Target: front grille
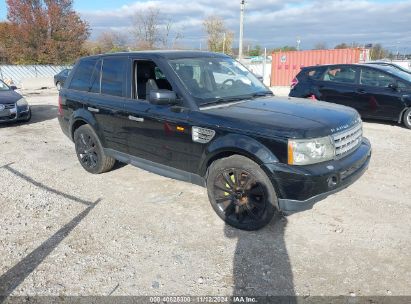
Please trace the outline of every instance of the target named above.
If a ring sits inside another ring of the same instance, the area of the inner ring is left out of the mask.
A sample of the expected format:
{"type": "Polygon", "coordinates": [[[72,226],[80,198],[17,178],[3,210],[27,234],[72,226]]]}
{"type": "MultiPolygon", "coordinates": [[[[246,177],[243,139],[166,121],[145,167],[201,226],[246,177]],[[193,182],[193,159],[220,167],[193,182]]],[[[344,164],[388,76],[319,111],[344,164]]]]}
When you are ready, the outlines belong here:
{"type": "Polygon", "coordinates": [[[335,152],[336,158],[341,158],[347,155],[352,152],[361,144],[362,138],[362,121],[356,125],[348,130],[335,134],[333,136],[335,148],[335,152]]]}
{"type": "Polygon", "coordinates": [[[0,111],[0,121],[2,122],[6,121],[15,120],[17,116],[16,111],[16,104],[14,103],[11,103],[7,104],[3,104],[4,106],[4,110],[2,111],[0,111]]]}
{"type": "Polygon", "coordinates": [[[6,110],[7,109],[14,109],[15,108],[15,104],[13,103],[9,103],[11,104],[4,104],[6,110]]]}

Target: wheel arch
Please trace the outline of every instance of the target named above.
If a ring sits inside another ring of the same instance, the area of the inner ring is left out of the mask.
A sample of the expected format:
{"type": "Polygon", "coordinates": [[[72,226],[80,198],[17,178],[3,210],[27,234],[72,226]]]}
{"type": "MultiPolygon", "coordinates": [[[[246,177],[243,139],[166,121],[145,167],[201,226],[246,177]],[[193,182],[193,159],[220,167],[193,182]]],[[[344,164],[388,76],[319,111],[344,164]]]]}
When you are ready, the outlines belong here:
{"type": "Polygon", "coordinates": [[[207,148],[203,156],[199,171],[202,177],[206,177],[208,169],[213,162],[219,159],[235,155],[240,155],[248,158],[255,162],[261,166],[266,163],[275,163],[279,161],[276,155],[272,152],[264,145],[258,141],[250,137],[241,135],[231,134],[222,137],[212,142],[207,148]]]}
{"type": "Polygon", "coordinates": [[[401,112],[399,116],[398,123],[403,123],[405,116],[405,114],[408,110],[409,108],[410,110],[411,106],[406,106],[401,112]]]}
{"type": "Polygon", "coordinates": [[[81,126],[86,124],[90,125],[99,137],[100,141],[102,139],[99,135],[97,127],[97,123],[95,119],[91,113],[82,109],[81,109],[74,112],[70,120],[70,124],[69,133],[72,140],[74,141],[74,132],[81,126]]]}

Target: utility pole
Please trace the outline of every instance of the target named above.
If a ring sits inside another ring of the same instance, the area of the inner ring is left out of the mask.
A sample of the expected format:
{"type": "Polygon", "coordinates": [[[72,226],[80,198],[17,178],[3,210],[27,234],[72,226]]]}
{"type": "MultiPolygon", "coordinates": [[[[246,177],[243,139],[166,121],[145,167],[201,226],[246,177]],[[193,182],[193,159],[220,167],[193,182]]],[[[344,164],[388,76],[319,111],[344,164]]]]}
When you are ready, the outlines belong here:
{"type": "Polygon", "coordinates": [[[297,42],[296,40],[297,44],[297,51],[301,50],[300,49],[300,45],[301,41],[300,37],[297,37],[297,42]]]}
{"type": "Polygon", "coordinates": [[[241,7],[240,14],[240,29],[239,46],[239,61],[241,62],[243,58],[243,32],[244,18],[245,0],[241,0],[241,4],[240,9],[241,7]]]}

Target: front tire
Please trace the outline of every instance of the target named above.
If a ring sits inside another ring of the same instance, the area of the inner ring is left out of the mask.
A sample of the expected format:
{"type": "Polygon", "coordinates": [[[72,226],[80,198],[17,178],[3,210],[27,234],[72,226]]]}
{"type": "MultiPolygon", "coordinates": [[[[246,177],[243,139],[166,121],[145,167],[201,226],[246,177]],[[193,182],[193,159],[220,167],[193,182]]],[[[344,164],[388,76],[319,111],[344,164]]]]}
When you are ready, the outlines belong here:
{"type": "Polygon", "coordinates": [[[30,108],[29,111],[27,118],[23,119],[22,121],[26,123],[30,121],[32,117],[32,113],[30,108]]]}
{"type": "Polygon", "coordinates": [[[228,224],[236,228],[244,230],[256,230],[265,226],[272,220],[278,209],[278,200],[273,185],[263,170],[253,161],[243,156],[235,155],[226,158],[220,159],[212,163],[208,171],[207,184],[208,195],[211,205],[218,215],[221,218],[228,224]]]}
{"type": "Polygon", "coordinates": [[[108,171],[112,169],[115,163],[115,159],[111,157],[106,156],[100,141],[97,135],[92,128],[88,125],[82,125],[74,132],[74,136],[75,148],[78,159],[83,168],[90,173],[95,174],[100,174],[108,171]]]}
{"type": "Polygon", "coordinates": [[[404,114],[403,121],[404,125],[409,129],[411,129],[411,108],[409,108],[404,114]]]}

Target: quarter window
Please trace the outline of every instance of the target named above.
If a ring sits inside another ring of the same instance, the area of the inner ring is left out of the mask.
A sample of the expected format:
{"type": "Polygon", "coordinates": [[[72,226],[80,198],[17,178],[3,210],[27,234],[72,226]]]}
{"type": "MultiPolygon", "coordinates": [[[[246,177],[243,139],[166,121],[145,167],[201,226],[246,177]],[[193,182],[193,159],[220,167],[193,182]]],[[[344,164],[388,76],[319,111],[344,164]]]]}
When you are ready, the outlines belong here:
{"type": "Polygon", "coordinates": [[[97,63],[97,59],[86,59],[81,61],[75,71],[69,87],[71,89],[80,91],[84,91],[88,92],[91,88],[90,83],[93,72],[97,63]]]}
{"type": "Polygon", "coordinates": [[[122,97],[126,97],[126,84],[127,70],[128,62],[126,58],[105,58],[103,62],[102,74],[101,85],[101,93],[108,95],[122,97]]]}
{"type": "Polygon", "coordinates": [[[361,71],[360,84],[368,86],[381,87],[387,87],[391,84],[392,84],[396,83],[395,79],[392,77],[386,74],[376,70],[370,69],[362,69],[361,71]]]}
{"type": "Polygon", "coordinates": [[[308,69],[305,71],[305,75],[309,78],[311,79],[318,80],[320,79],[324,71],[324,69],[322,68],[315,68],[313,69],[308,69]]]}
{"type": "Polygon", "coordinates": [[[343,83],[347,83],[354,84],[356,81],[356,71],[357,70],[352,67],[333,67],[328,69],[324,76],[323,80],[326,81],[343,83]]]}

